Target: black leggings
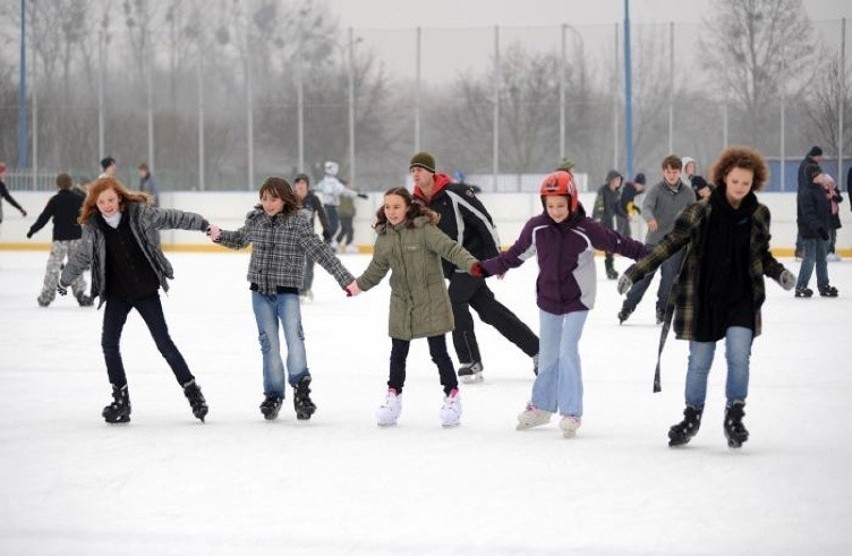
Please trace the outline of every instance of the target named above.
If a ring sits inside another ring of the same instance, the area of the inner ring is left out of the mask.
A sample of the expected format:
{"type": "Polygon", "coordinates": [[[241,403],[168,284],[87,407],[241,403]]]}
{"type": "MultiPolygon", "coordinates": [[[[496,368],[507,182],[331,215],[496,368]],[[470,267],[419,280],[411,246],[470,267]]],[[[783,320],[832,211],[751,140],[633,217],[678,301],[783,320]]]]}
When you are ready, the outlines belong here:
{"type": "MultiPolygon", "coordinates": [[[[452,390],[458,388],[458,383],[452,360],[447,351],[445,335],[427,337],[431,359],[437,366],[439,371],[440,379],[445,395],[449,395],[452,390]]],[[[387,387],[395,389],[398,394],[402,392],[406,376],[406,363],[411,341],[392,338],[392,349],[390,359],[390,372],[387,387]]]]}

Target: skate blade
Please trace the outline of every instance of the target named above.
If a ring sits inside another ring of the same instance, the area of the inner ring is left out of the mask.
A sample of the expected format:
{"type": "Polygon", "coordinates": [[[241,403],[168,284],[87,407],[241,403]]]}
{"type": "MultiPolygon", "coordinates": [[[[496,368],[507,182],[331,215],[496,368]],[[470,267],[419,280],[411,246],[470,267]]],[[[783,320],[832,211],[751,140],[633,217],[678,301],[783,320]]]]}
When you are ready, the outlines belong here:
{"type": "Polygon", "coordinates": [[[118,425],[125,424],[130,422],[130,418],[131,417],[127,416],[125,417],[121,417],[117,419],[113,420],[105,420],[106,423],[112,425],[118,425]]]}
{"type": "Polygon", "coordinates": [[[449,429],[457,427],[460,425],[460,421],[456,421],[458,422],[446,424],[444,423],[441,424],[442,428],[447,429],[449,429]]]}
{"type": "Polygon", "coordinates": [[[480,373],[476,373],[472,375],[464,375],[460,377],[462,383],[467,384],[476,384],[484,382],[484,377],[481,372],[480,373]]]}
{"type": "Polygon", "coordinates": [[[396,421],[392,422],[385,423],[381,422],[377,422],[377,426],[381,428],[386,428],[393,427],[397,425],[396,421]]]}

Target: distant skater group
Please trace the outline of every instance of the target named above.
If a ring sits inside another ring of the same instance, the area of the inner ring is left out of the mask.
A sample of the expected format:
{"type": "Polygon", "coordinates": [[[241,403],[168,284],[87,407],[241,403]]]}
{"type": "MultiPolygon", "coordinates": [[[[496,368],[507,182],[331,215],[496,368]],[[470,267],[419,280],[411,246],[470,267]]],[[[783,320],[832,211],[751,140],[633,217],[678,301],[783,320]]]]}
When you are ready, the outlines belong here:
{"type": "MultiPolygon", "coordinates": [[[[756,197],[769,175],[763,157],[751,148],[731,147],[722,152],[705,181],[701,176],[684,176],[683,160],[673,155],[662,160],[663,179],[648,191],[641,211],[650,231],[645,243],[630,238],[628,218],[637,211],[633,198],[644,190],[644,174],[630,182],[632,196],[624,202],[612,193],[623,186],[621,175],[611,172],[598,197],[594,218],[585,213],[570,165],[546,176],[538,190],[542,211],[528,220],[513,244],[503,253],[491,216],[470,185],[454,183],[437,169],[433,155],[421,151],[408,164],[414,190],[395,186],[385,191],[373,225],[376,236],[370,264],[358,278],[347,270],[331,246],[332,193],[342,193],[329,185],[323,203],[309,191],[307,175],[297,175],[293,186],[283,177],[270,177],[259,186],[259,202],[248,212],[240,229],[225,231],[198,214],[155,206],[151,194],[131,191],[108,172],[90,184],[84,197],[70,191],[70,176],[57,177],[58,191],[28,233],[29,238],[54,217],[54,242],[39,303],[45,306],[71,288],[80,305],[104,306],[101,342],[113,399],[101,412],[107,423],[127,423],[131,417],[129,387],[120,349],[121,333],[131,309],[139,312],[188,401],[193,416],[204,422],[210,408],[193,373],[170,336],[158,290],[167,291],[173,271],[160,246],[159,230],[180,229],[205,232],[212,242],[233,250],[252,246],[246,278],[260,346],[263,395],[259,410],[267,421],[278,418],[289,383],[297,420],[308,421],[315,413],[300,302],[310,287],[314,261],[333,277],[345,295],[356,296],[371,290],[390,273],[389,319],[390,353],[386,394],[375,415],[378,426],[396,425],[401,419],[410,342],[425,337],[443,394],[438,415],[442,427],[459,426],[463,413],[460,382],[482,382],[484,367],[469,308],[531,358],[534,377],[531,394],[517,418],[518,431],[541,427],[558,415],[561,435],[574,438],[583,421],[583,386],[579,344],[589,312],[594,308],[597,285],[595,253],[604,251],[607,278],[614,278],[613,254],[636,260],[618,279],[617,291],[628,296],[618,318],[622,323],[630,316],[657,268],[664,268],[655,312],[662,327],[653,390],[660,390],[659,357],[670,329],[689,344],[683,420],[668,429],[670,446],[687,444],[699,430],[704,412],[708,376],[717,342],[725,339],[728,371],[723,429],[729,447],[740,447],[750,435],[743,422],[749,379],[752,342],[762,331],[761,308],[765,300],[764,275],[790,290],[798,279],[770,254],[769,210],[756,197]],[[539,336],[494,297],[485,279],[505,274],[535,256],[539,265],[535,288],[539,319],[539,336]],[[460,365],[457,370],[447,349],[446,334],[450,333],[460,365]],[[320,212],[324,238],[315,234],[313,218],[320,212]],[[90,296],[81,275],[91,269],[90,296]],[[283,332],[286,354],[283,358],[279,328],[283,332]]],[[[326,178],[335,177],[337,168],[326,167],[326,178]]]]}

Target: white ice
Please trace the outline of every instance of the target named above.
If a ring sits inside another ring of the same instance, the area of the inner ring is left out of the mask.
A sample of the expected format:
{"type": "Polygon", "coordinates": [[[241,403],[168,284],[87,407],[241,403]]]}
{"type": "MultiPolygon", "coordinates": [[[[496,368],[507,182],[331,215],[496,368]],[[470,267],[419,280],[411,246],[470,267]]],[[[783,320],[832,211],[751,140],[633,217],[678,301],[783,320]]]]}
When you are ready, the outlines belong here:
{"type": "MultiPolygon", "coordinates": [[[[77,307],[72,297],[59,298],[47,309],[37,307],[46,252],[0,252],[0,555],[54,554],[117,555],[216,554],[852,554],[852,452],[848,420],[852,401],[852,374],[849,355],[852,296],[852,262],[830,263],[829,272],[842,297],[799,300],[768,280],[763,333],[754,343],[746,421],[752,437],[739,451],[727,448],[722,432],[725,366],[721,342],[711,376],[704,423],[696,439],[681,449],[667,448],[667,428],[681,418],[687,344],[670,338],[663,359],[663,393],[650,393],[660,327],[653,324],[653,286],[629,321],[620,327],[616,318],[621,301],[598,259],[598,296],[581,341],[586,413],[576,439],[563,440],[556,425],[517,433],[514,420],[529,396],[533,378],[531,361],[490,327],[477,323],[487,377],[483,384],[463,386],[463,425],[445,431],[437,418],[443,396],[423,339],[412,344],[401,422],[394,428],[378,428],[372,417],[384,394],[390,345],[387,335],[388,284],[350,300],[318,266],[314,302],[302,307],[317,413],[310,422],[295,422],[290,391],[279,421],[264,422],[257,407],[262,398],[261,361],[245,275],[249,255],[170,253],[176,277],[163,303],[171,332],[211,405],[206,424],[198,423],[137,313],[130,314],[122,345],[133,407],[131,424],[109,427],[99,415],[110,393],[100,348],[101,310],[77,307]]],[[[537,330],[533,261],[491,284],[498,298],[537,330]]],[[[366,268],[368,255],[343,257],[353,274],[366,268]]],[[[787,258],[784,263],[796,273],[799,264],[787,258]]]]}

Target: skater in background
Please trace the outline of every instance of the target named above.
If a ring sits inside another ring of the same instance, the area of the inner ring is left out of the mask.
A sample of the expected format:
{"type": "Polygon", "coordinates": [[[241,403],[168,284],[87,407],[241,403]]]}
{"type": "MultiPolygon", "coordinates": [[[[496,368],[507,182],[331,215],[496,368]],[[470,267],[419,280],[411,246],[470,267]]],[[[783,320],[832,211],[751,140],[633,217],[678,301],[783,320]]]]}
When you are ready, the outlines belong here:
{"type": "Polygon", "coordinates": [[[619,222],[618,232],[626,237],[632,237],[632,222],[636,220],[637,215],[641,215],[641,209],[636,203],[636,197],[644,192],[646,184],[646,177],[644,173],[637,173],[633,180],[624,183],[619,199],[617,217],[624,221],[623,225],[619,222]]]}
{"type": "MultiPolygon", "coordinates": [[[[315,220],[319,219],[322,230],[322,235],[324,243],[331,243],[332,234],[327,216],[319,197],[310,189],[310,178],[304,173],[295,175],[294,182],[294,190],[303,210],[308,212],[311,230],[315,229],[315,220]]],[[[306,255],[303,285],[299,288],[299,294],[302,299],[313,301],[312,287],[314,276],[314,260],[306,255]]]]}
{"type": "MultiPolygon", "coordinates": [[[[673,154],[663,158],[661,166],[664,179],[648,189],[642,204],[642,216],[646,221],[648,229],[645,242],[650,247],[654,247],[668,233],[674,228],[675,220],[680,211],[695,200],[695,192],[681,181],[682,160],[673,154]]],[[[670,291],[682,259],[682,253],[668,258],[661,268],[661,279],[657,290],[656,311],[656,324],[663,322],[670,291]]],[[[642,280],[635,283],[627,295],[622,307],[617,316],[620,324],[627,320],[641,300],[653,279],[655,271],[645,274],[642,280]]]]}
{"type": "Polygon", "coordinates": [[[114,401],[104,408],[102,415],[108,423],[122,423],[130,421],[131,407],[125,370],[120,350],[120,339],[128,315],[133,308],[142,316],[159,350],[169,365],[190,404],[194,416],[203,422],[208,410],[206,401],[184,358],[170,337],[158,291],[168,292],[168,279],[173,279],[173,270],[160,245],[159,231],[165,229],[206,230],[209,224],[201,215],[177,210],[166,210],[150,206],[150,197],[145,194],[128,191],[122,183],[111,177],[97,179],[91,184],[78,220],[82,227],[82,239],[62,272],[57,289],[62,296],[86,268],[92,268],[92,295],[100,298],[99,307],[105,304],[101,341],[114,401]]]}
{"type": "Polygon", "coordinates": [[[117,163],[116,159],[110,156],[107,156],[100,161],[100,164],[102,171],[98,178],[114,177],[117,171],[117,163]]]}
{"type": "MultiPolygon", "coordinates": [[[[59,276],[66,261],[80,242],[82,228],[77,221],[84,199],[72,190],[73,181],[70,175],[61,172],[56,178],[56,186],[60,191],[49,199],[44,209],[30,228],[27,234],[28,239],[44,227],[52,218],[53,223],[52,242],[41,293],[36,300],[40,307],[47,307],[55,299],[59,276]]],[[[82,273],[71,284],[72,291],[80,306],[91,306],[94,300],[85,294],[87,284],[82,273]]]]}
{"type": "MultiPolygon", "coordinates": [[[[606,177],[605,184],[599,187],[594,204],[592,218],[600,223],[606,228],[612,230],[616,230],[616,221],[618,217],[618,205],[621,192],[623,177],[617,170],[610,170],[606,177]]],[[[605,265],[606,275],[608,279],[616,279],[618,274],[614,267],[614,257],[612,252],[607,251],[605,254],[605,265]]]]}
{"type": "MultiPolygon", "coordinates": [[[[357,212],[355,200],[352,196],[343,195],[339,199],[339,204],[338,211],[339,215],[340,229],[335,239],[340,249],[340,253],[357,253],[357,246],[353,244],[354,238],[354,218],[357,212]]],[[[366,199],[368,196],[355,190],[358,198],[366,199]]],[[[347,183],[343,182],[347,187],[347,183]]]]}
{"type": "Polygon", "coordinates": [[[726,402],[723,430],[730,447],[740,447],[750,434],[742,422],[748,392],[750,356],[753,339],[762,332],[761,308],[765,300],[764,275],[774,278],[785,290],[793,289],[795,277],[770,254],[770,214],[767,207],[759,203],[755,193],[767,183],[768,171],[763,157],[755,150],[745,147],[732,147],[723,151],[711,170],[710,176],[715,188],[708,201],[691,204],[680,213],[672,231],[659,241],[651,252],[625,271],[618,283],[618,293],[625,294],[630,286],[685,249],[684,265],[675,280],[660,340],[654,390],[659,391],[659,361],[674,311],[674,329],[677,338],[689,341],[689,355],[686,380],[684,420],[670,428],[668,434],[670,447],[686,444],[699,430],[705,405],[708,376],[718,340],[725,339],[727,367],[726,402]]]}
{"type": "MultiPolygon", "coordinates": [[[[823,171],[820,165],[825,157],[822,149],[818,146],[812,146],[804,158],[800,163],[797,174],[797,193],[810,187],[815,177],[823,173],[823,171]]],[[[803,239],[799,230],[797,230],[797,234],[795,248],[795,257],[800,260],[804,259],[804,250],[803,239]]],[[[799,208],[797,195],[797,218],[799,208]]]]}
{"type": "Polygon", "coordinates": [[[140,179],[140,183],[139,187],[141,191],[151,196],[153,200],[153,206],[158,207],[160,206],[159,197],[159,188],[158,183],[151,172],[147,163],[142,163],[137,167],[140,179]]]}
{"type": "Polygon", "coordinates": [[[392,343],[387,396],[376,415],[378,426],[396,425],[402,409],[402,396],[406,373],[406,361],[412,339],[427,337],[431,358],[438,368],[444,394],[443,403],[439,413],[442,426],[451,427],[459,424],[462,408],[457,379],[451,358],[447,352],[445,334],[453,329],[454,322],[450,301],[444,281],[441,259],[446,259],[459,268],[473,271],[476,259],[460,245],[448,237],[437,228],[438,213],[413,202],[411,194],[404,188],[392,188],[385,192],[383,206],[377,211],[375,228],[377,235],[372,259],[364,272],[348,290],[354,296],[379,284],[390,270],[391,296],[389,318],[389,333],[392,343]]]}
{"type": "Polygon", "coordinates": [[[840,256],[836,253],[836,248],[837,230],[842,227],[840,217],[839,204],[843,202],[843,198],[833,178],[828,173],[824,173],[817,176],[814,181],[823,186],[827,198],[830,204],[830,215],[829,238],[826,249],[827,253],[826,258],[827,262],[838,262],[842,260],[840,256]]]}
{"type": "MultiPolygon", "coordinates": [[[[483,362],[475,332],[471,309],[475,310],[482,322],[490,325],[532,359],[533,373],[537,373],[538,338],[533,331],[497,299],[482,277],[469,275],[466,268],[455,268],[450,261],[443,261],[444,277],[449,280],[448,292],[451,300],[455,325],[452,336],[454,346],[460,365],[457,373],[464,382],[474,383],[483,381],[483,362]]],[[[470,187],[452,183],[445,173],[436,173],[434,157],[430,153],[420,152],[412,157],[409,164],[409,173],[414,184],[413,199],[439,214],[438,228],[478,259],[491,258],[499,253],[500,242],[491,216],[470,187]]]]}
{"type": "Polygon", "coordinates": [[[696,196],[696,200],[701,200],[709,198],[713,190],[712,185],[706,181],[701,175],[694,175],[691,180],[692,187],[696,196]]]}
{"type": "MultiPolygon", "coordinates": [[[[340,224],[339,211],[338,212],[341,197],[348,197],[353,198],[359,196],[367,198],[366,194],[360,194],[353,190],[348,188],[339,180],[337,176],[339,169],[338,163],[331,161],[327,161],[324,165],[324,177],[317,185],[317,192],[321,199],[329,220],[329,226],[333,237],[337,232],[340,224]]],[[[337,241],[332,241],[331,248],[335,250],[339,247],[337,241]]]]}
{"type": "Polygon", "coordinates": [[[681,182],[689,187],[694,187],[692,180],[697,171],[697,163],[695,159],[687,156],[681,158],[682,164],[682,169],[680,175],[681,182]]]}
{"type": "Polygon", "coordinates": [[[26,217],[28,212],[11,196],[4,181],[5,175],[7,171],[7,167],[4,162],[0,162],[0,224],[3,220],[3,200],[5,200],[21,212],[22,216],[26,217]]]}
{"type": "Polygon", "coordinates": [[[626,237],[586,216],[571,173],[558,171],[547,176],[539,187],[543,211],[526,223],[514,245],[502,254],[481,263],[485,276],[501,275],[536,255],[540,267],[536,283],[536,302],[539,309],[540,333],[539,372],[533,385],[531,399],[523,412],[518,415],[517,430],[524,430],[548,423],[554,413],[559,412],[562,417],[559,425],[565,437],[573,437],[580,425],[583,414],[583,386],[578,344],[589,312],[594,306],[596,290],[595,250],[603,250],[636,259],[646,254],[645,244],[626,237]]]}
{"type": "Polygon", "coordinates": [[[816,165],[806,168],[808,185],[797,192],[797,226],[804,250],[803,260],[800,267],[794,296],[798,298],[811,298],[814,292],[808,286],[815,267],[817,276],[817,288],[820,296],[833,298],[838,296],[838,290],[830,284],[827,263],[827,248],[830,238],[830,231],[832,224],[832,211],[830,197],[823,184],[827,183],[827,176],[816,165]]]}
{"type": "Polygon", "coordinates": [[[236,231],[221,230],[217,227],[211,227],[210,237],[213,241],[231,249],[241,249],[251,244],[252,249],[247,278],[250,284],[252,306],[256,321],[262,358],[264,399],[259,408],[267,421],[277,418],[285,393],[285,367],[280,354],[279,320],[282,326],[287,347],[287,360],[286,369],[288,380],[294,391],[294,406],[297,420],[309,420],[317,408],[310,396],[311,375],[308,366],[298,290],[303,287],[306,257],[317,261],[344,288],[353,282],[354,278],[339,261],[329,246],[317,236],[296,194],[284,178],[270,177],[265,180],[259,190],[260,202],[247,215],[244,225],[236,231]]]}

